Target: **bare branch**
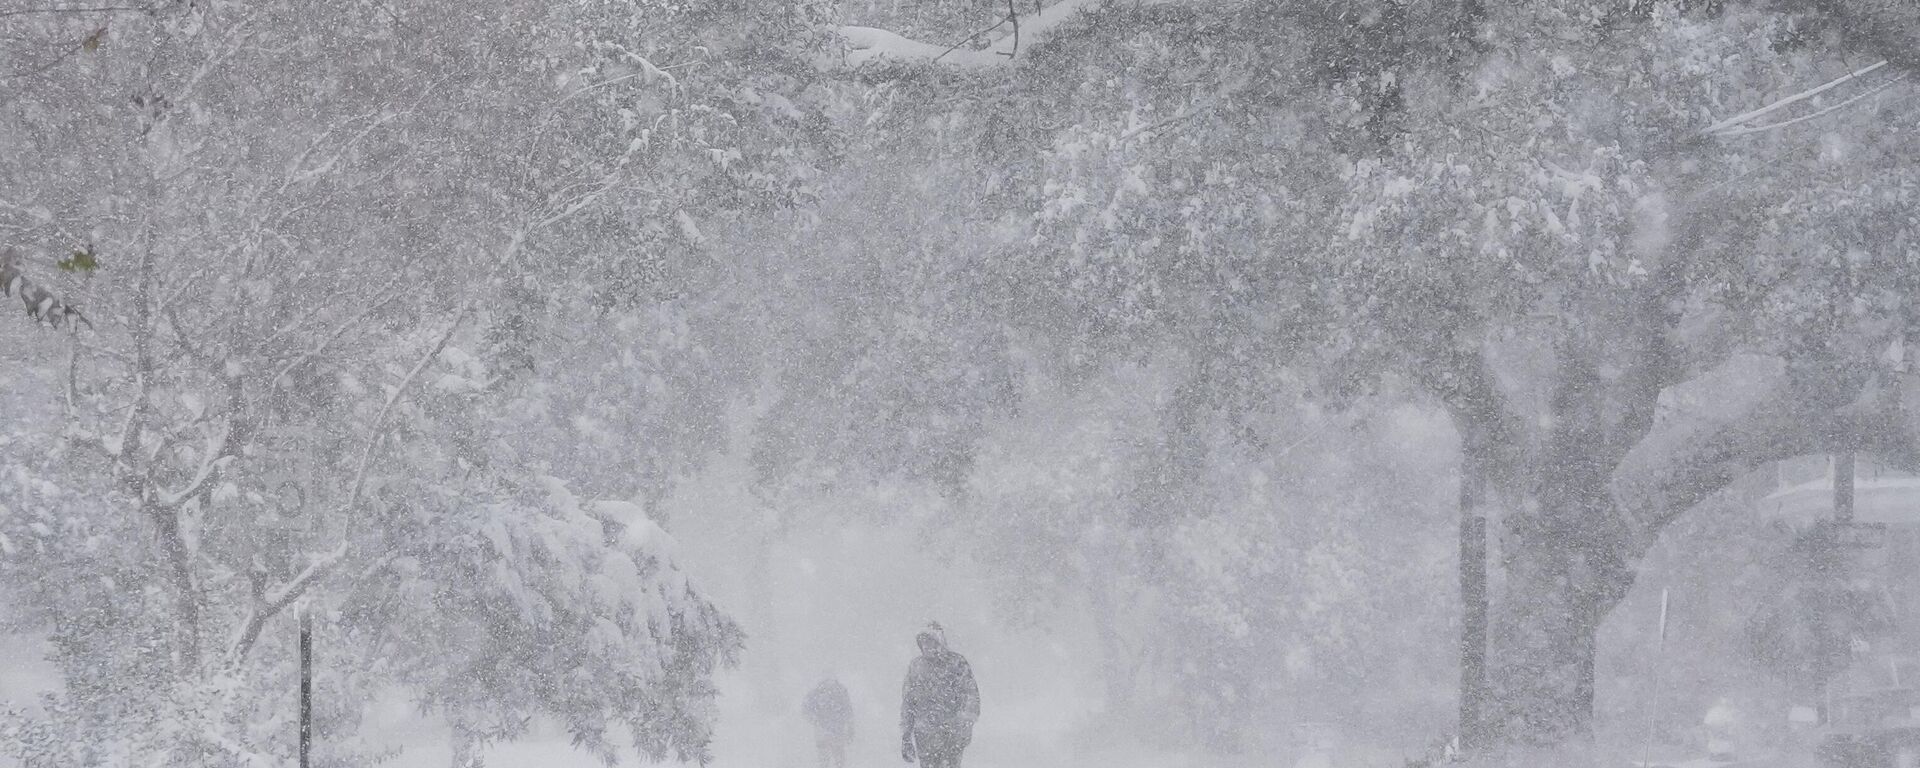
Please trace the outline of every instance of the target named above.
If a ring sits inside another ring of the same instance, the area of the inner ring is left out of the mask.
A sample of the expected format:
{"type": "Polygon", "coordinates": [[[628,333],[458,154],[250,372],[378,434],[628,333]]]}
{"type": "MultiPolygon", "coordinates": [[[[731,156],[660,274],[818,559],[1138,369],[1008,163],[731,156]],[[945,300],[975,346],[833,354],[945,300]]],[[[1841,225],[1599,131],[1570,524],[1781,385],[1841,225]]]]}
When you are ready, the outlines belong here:
{"type": "Polygon", "coordinates": [[[0,18],[14,17],[29,15],[84,14],[127,12],[151,12],[155,6],[106,6],[84,7],[56,7],[19,9],[0,11],[0,18]]]}
{"type": "Polygon", "coordinates": [[[1701,134],[1718,134],[1739,125],[1811,98],[1847,82],[1872,73],[1887,66],[1890,62],[1883,60],[1877,63],[1834,79],[1813,88],[1791,95],[1759,108],[1719,121],[1701,130],[1701,134]]]}
{"type": "MultiPolygon", "coordinates": [[[[404,294],[404,291],[392,290],[401,280],[397,278],[374,295],[385,297],[369,303],[358,313],[344,321],[312,348],[298,355],[280,367],[268,385],[276,390],[293,369],[325,352],[328,348],[374,312],[385,307],[404,294]]],[[[277,332],[264,343],[268,343],[279,337],[281,333],[277,332]]]]}
{"type": "MultiPolygon", "coordinates": [[[[968,42],[993,31],[1005,24],[1013,17],[1009,16],[1000,19],[993,25],[967,35],[958,40],[933,59],[935,64],[968,42]]],[[[1016,23],[1016,35],[1017,33],[1017,21],[1016,23]]]]}
{"type": "Polygon", "coordinates": [[[1006,66],[1017,60],[1022,46],[1030,50],[1044,40],[1046,34],[1067,20],[1086,12],[1097,11],[1115,0],[1061,0],[1019,21],[1011,17],[1002,17],[993,26],[962,39],[962,43],[1006,25],[1009,20],[1015,21],[1014,31],[990,40],[985,49],[958,51],[959,44],[946,46],[910,39],[889,30],[854,25],[839,27],[838,34],[847,44],[838,56],[828,56],[815,63],[822,69],[835,70],[888,65],[929,66],[936,65],[964,70],[983,70],[1006,66]]]}
{"type": "Polygon", "coordinates": [[[63,63],[86,48],[86,41],[83,40],[63,49],[61,53],[41,65],[31,67],[27,69],[0,75],[0,79],[20,79],[30,77],[44,73],[63,63]]]}
{"type": "Polygon", "coordinates": [[[438,356],[469,314],[471,306],[463,307],[447,330],[442,334],[430,350],[422,356],[389,396],[376,416],[369,434],[363,445],[350,486],[348,497],[341,507],[342,513],[350,513],[356,505],[365,484],[366,472],[373,453],[384,435],[386,420],[394,407],[417,378],[438,356]]]}
{"type": "Polygon", "coordinates": [[[185,324],[179,319],[177,306],[173,304],[165,304],[162,309],[161,313],[173,332],[174,345],[189,358],[204,369],[216,375],[222,375],[223,367],[211,354],[189,338],[185,331],[185,324]]]}
{"type": "Polygon", "coordinates": [[[1813,120],[1840,110],[1889,88],[1905,79],[1909,73],[1903,72],[1857,95],[1832,106],[1799,117],[1762,125],[1720,131],[1714,135],[1724,138],[1737,137],[1774,130],[1813,120]]]}
{"type": "Polygon", "coordinates": [[[1008,54],[1008,58],[1012,58],[1018,55],[1020,44],[1020,37],[1021,29],[1019,16],[1014,4],[1014,0],[1008,0],[1008,14],[1007,19],[1012,25],[1012,49],[1008,54]]]}
{"type": "Polygon", "coordinates": [[[301,155],[294,165],[290,166],[288,177],[282,188],[283,191],[289,187],[307,182],[329,173],[343,156],[374,130],[395,118],[397,114],[387,113],[375,119],[353,136],[336,148],[333,154],[312,167],[302,169],[298,163],[304,163],[312,149],[301,155]]]}
{"type": "Polygon", "coordinates": [[[1208,113],[1215,109],[1232,91],[1216,94],[1200,105],[1183,109],[1174,115],[1134,129],[1123,134],[1117,142],[1123,144],[1133,139],[1208,113]]]}

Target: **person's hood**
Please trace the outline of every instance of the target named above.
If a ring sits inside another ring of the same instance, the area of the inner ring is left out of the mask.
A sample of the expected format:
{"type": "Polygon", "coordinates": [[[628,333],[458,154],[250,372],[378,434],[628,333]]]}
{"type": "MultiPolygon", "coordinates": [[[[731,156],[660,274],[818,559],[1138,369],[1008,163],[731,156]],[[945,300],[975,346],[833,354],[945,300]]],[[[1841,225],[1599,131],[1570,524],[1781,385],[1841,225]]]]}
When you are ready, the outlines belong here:
{"type": "Polygon", "coordinates": [[[922,631],[916,635],[916,645],[924,639],[932,639],[941,651],[949,649],[943,627],[936,621],[930,621],[922,631]]]}

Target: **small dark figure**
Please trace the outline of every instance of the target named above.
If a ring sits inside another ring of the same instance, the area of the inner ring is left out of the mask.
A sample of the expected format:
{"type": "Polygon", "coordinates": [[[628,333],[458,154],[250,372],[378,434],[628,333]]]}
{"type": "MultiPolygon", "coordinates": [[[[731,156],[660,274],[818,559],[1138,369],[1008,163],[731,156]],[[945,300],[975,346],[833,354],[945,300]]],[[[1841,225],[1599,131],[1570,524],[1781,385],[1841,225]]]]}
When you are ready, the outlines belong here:
{"type": "Polygon", "coordinates": [[[803,713],[814,728],[821,768],[845,768],[847,761],[847,748],[853,736],[853,710],[847,689],[836,679],[829,676],[815,687],[807,696],[803,705],[803,713]]]}
{"type": "Polygon", "coordinates": [[[962,753],[970,742],[973,727],[979,716],[979,696],[977,686],[967,660],[947,647],[943,629],[934,621],[915,638],[922,654],[911,661],[904,684],[902,710],[902,758],[908,762],[919,760],[923,768],[959,768],[962,753]]]}

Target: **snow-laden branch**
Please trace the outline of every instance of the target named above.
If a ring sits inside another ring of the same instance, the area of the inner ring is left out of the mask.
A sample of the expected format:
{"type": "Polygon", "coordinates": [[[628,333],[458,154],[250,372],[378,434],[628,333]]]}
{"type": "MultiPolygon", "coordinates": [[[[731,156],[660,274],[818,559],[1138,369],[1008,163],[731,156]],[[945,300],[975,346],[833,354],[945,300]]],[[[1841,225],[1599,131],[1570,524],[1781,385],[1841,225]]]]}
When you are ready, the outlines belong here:
{"type": "Polygon", "coordinates": [[[1820,85],[1786,97],[1756,109],[1720,121],[1701,129],[1700,134],[1710,135],[1727,133],[1740,125],[1809,99],[1843,84],[1870,74],[1888,66],[1889,61],[1883,60],[1877,63],[1836,78],[1820,85]]]}
{"type": "Polygon", "coordinates": [[[332,550],[315,558],[299,573],[283,585],[269,592],[258,594],[229,653],[229,659],[236,664],[242,660],[258,639],[265,623],[299,598],[315,583],[334,569],[346,559],[348,548],[344,542],[332,550]]]}
{"type": "Polygon", "coordinates": [[[267,606],[277,609],[285,606],[302,595],[309,586],[344,559],[347,553],[347,547],[344,542],[333,550],[317,558],[287,583],[267,594],[263,601],[267,606]]]}
{"type": "MultiPolygon", "coordinates": [[[[269,381],[269,386],[276,390],[293,370],[302,364],[317,357],[376,311],[380,311],[405,294],[404,290],[396,290],[402,278],[396,278],[372,294],[377,298],[364,303],[360,311],[340,324],[317,344],[283,364],[269,381]]],[[[276,331],[275,335],[268,338],[268,342],[277,339],[280,332],[276,331]]],[[[324,309],[328,305],[321,305],[315,309],[324,309]]]]}
{"type": "Polygon", "coordinates": [[[1726,129],[1714,135],[1724,138],[1743,136],[1783,128],[1813,120],[1842,109],[1876,94],[1889,88],[1905,79],[1908,73],[1902,73],[1842,102],[1799,117],[1753,126],[1726,129]]]}
{"type": "Polygon", "coordinates": [[[218,478],[220,470],[236,452],[235,437],[237,432],[231,416],[218,436],[210,436],[202,452],[201,459],[190,481],[172,492],[161,489],[155,502],[162,508],[171,510],[180,508],[188,501],[209,490],[218,478]]]}
{"type": "MultiPolygon", "coordinates": [[[[336,166],[339,160],[363,140],[368,134],[396,117],[396,113],[387,113],[379,116],[338,147],[330,156],[311,167],[305,167],[305,161],[310,158],[314,147],[310,147],[304,152],[289,166],[286,180],[282,186],[282,191],[293,186],[305,183],[330,173],[336,166]]],[[[316,139],[315,145],[328,134],[332,133],[331,127],[320,139],[316,139]]]]}
{"type": "Polygon", "coordinates": [[[850,25],[839,28],[838,33],[847,45],[838,55],[830,55],[820,62],[823,69],[855,69],[872,66],[939,66],[962,70],[983,70],[1009,65],[1069,19],[1113,4],[1114,0],[1061,0],[1035,13],[1017,17],[1015,27],[1004,22],[994,28],[995,32],[984,49],[965,49],[952,44],[937,44],[911,39],[894,32],[873,27],[850,25]]]}
{"type": "Polygon", "coordinates": [[[1711,372],[1669,390],[1670,406],[1651,432],[1615,468],[1612,491],[1628,529],[1644,544],[1672,520],[1767,462],[1845,446],[1884,457],[1901,467],[1915,463],[1911,411],[1915,381],[1871,382],[1855,396],[1835,405],[1830,385],[1795,381],[1783,359],[1759,356],[1737,356],[1711,372]]]}
{"type": "Polygon", "coordinates": [[[665,82],[670,89],[676,90],[680,88],[679,80],[665,68],[657,66],[648,58],[619,43],[610,41],[601,41],[597,45],[619,53],[623,58],[639,66],[639,71],[630,75],[592,84],[575,91],[568,95],[568,99],[592,88],[635,77],[643,78],[643,83],[665,82]]]}
{"type": "MultiPolygon", "coordinates": [[[[315,559],[302,571],[282,586],[271,591],[263,591],[256,582],[256,599],[228,655],[236,665],[256,642],[265,623],[296,600],[316,582],[334,569],[349,556],[348,542],[342,542],[335,549],[315,559]]],[[[384,401],[361,448],[347,498],[340,508],[343,517],[350,516],[364,490],[372,457],[385,435],[387,421],[392,411],[422,373],[436,360],[470,313],[473,305],[469,302],[461,307],[450,326],[438,337],[434,344],[411,368],[384,401]]],[[[368,574],[394,559],[392,554],[378,560],[368,574]]]]}
{"type": "MultiPolygon", "coordinates": [[[[342,542],[333,550],[316,558],[298,574],[278,588],[267,592],[256,581],[254,603],[242,625],[229,654],[229,659],[237,665],[256,642],[266,622],[304,594],[312,585],[338,567],[349,555],[348,542],[342,542]]],[[[350,483],[348,496],[340,508],[343,517],[351,515],[364,490],[371,459],[385,435],[388,418],[419,376],[436,360],[474,308],[470,300],[461,306],[452,322],[427,352],[418,359],[384,401],[362,446],[350,483]]],[[[382,568],[395,557],[390,554],[375,561],[362,576],[382,568]]]]}
{"type": "Polygon", "coordinates": [[[341,513],[350,515],[364,489],[368,467],[373,453],[384,436],[386,421],[394,407],[421,373],[438,357],[452,337],[464,322],[471,308],[470,304],[461,309],[449,327],[438,339],[431,349],[419,359],[385,401],[376,416],[370,432],[364,442],[351,482],[348,496],[341,508],[341,513]]]}

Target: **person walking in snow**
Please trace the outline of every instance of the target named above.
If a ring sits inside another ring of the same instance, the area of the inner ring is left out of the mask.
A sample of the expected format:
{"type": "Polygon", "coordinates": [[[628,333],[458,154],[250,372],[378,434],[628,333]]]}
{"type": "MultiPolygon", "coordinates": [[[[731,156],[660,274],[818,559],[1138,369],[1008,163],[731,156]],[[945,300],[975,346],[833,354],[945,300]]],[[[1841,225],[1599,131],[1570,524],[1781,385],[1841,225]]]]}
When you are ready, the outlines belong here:
{"type": "Polygon", "coordinates": [[[835,678],[830,675],[815,687],[806,697],[803,706],[803,713],[814,729],[821,768],[845,768],[847,761],[847,747],[853,736],[853,710],[847,689],[835,678]]]}
{"type": "Polygon", "coordinates": [[[904,683],[901,720],[903,761],[913,762],[917,759],[923,768],[959,768],[962,753],[970,742],[973,726],[979,716],[979,698],[978,689],[967,660],[947,646],[944,630],[937,622],[931,622],[915,638],[921,653],[910,664],[904,683]]]}

